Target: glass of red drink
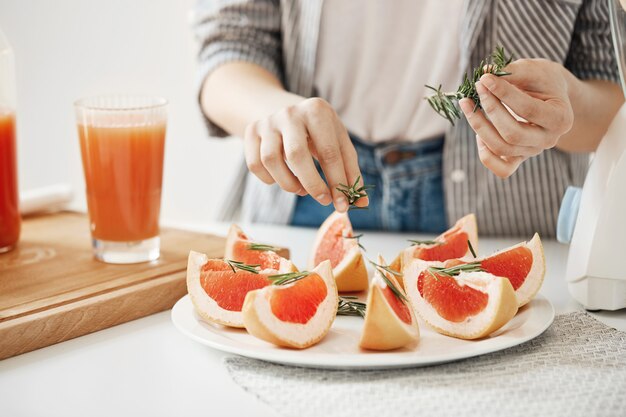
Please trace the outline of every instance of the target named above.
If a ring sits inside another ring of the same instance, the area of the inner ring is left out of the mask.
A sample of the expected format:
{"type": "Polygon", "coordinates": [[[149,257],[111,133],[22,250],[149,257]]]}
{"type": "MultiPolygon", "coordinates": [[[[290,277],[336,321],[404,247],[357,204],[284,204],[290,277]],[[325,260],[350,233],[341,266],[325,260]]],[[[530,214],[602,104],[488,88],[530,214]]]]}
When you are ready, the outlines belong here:
{"type": "Polygon", "coordinates": [[[84,173],[94,255],[99,260],[109,263],[135,263],[156,260],[160,255],[159,222],[165,137],[167,117],[166,110],[167,101],[163,98],[136,96],[100,96],[81,99],[75,103],[75,107],[84,173]]]}

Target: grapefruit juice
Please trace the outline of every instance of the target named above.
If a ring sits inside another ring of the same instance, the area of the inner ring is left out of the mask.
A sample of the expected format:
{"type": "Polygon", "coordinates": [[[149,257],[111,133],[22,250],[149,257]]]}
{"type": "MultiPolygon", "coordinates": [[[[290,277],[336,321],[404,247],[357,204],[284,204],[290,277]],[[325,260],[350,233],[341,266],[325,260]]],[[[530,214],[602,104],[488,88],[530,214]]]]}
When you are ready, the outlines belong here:
{"type": "Polygon", "coordinates": [[[21,223],[19,211],[17,182],[16,144],[15,129],[15,118],[13,113],[8,111],[3,111],[0,107],[0,253],[5,252],[14,247],[19,238],[21,223]]]}
{"type": "Polygon", "coordinates": [[[159,257],[159,220],[166,127],[165,100],[121,96],[84,99],[76,103],[79,139],[85,179],[87,201],[92,239],[96,258],[108,263],[133,263],[153,260],[159,257]]]}

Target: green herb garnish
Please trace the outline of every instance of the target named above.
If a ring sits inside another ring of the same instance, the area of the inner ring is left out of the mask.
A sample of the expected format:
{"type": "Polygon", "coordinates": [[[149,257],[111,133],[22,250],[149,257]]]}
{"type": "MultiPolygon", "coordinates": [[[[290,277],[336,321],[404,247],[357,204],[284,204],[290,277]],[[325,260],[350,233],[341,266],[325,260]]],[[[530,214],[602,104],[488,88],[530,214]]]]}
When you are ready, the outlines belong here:
{"type": "Polygon", "coordinates": [[[270,245],[254,243],[250,243],[247,248],[248,250],[261,251],[271,251],[276,252],[280,250],[281,249],[270,245]]]}
{"type": "Polygon", "coordinates": [[[387,265],[381,265],[369,260],[372,265],[379,270],[381,276],[387,285],[391,290],[397,298],[405,302],[408,302],[408,300],[401,290],[395,286],[395,284],[386,276],[385,272],[386,272],[398,277],[402,277],[402,273],[392,269],[387,265]]]}
{"type": "Polygon", "coordinates": [[[470,263],[457,265],[452,267],[429,267],[428,272],[436,279],[438,279],[437,275],[444,275],[450,277],[458,276],[462,272],[484,272],[480,262],[472,262],[470,263]]]}
{"type": "Polygon", "coordinates": [[[411,242],[411,246],[422,245],[440,245],[444,243],[442,242],[431,240],[421,240],[407,239],[408,242],[411,242]]]}
{"type": "Polygon", "coordinates": [[[365,247],[361,244],[360,239],[363,235],[364,234],[359,234],[357,235],[350,236],[342,235],[340,236],[344,238],[345,239],[356,239],[358,245],[362,250],[366,251],[365,247]]]}
{"type": "Polygon", "coordinates": [[[358,207],[354,204],[361,198],[367,196],[367,190],[375,187],[372,185],[367,185],[359,186],[359,182],[362,176],[358,176],[354,183],[349,186],[344,184],[340,184],[336,189],[342,193],[347,198],[350,209],[367,209],[367,207],[358,207]]]}
{"type": "Polygon", "coordinates": [[[299,272],[293,272],[268,276],[268,278],[272,283],[274,285],[285,285],[293,283],[302,279],[311,274],[307,271],[301,271],[299,272]]]}
{"type": "Polygon", "coordinates": [[[340,296],[338,304],[337,315],[350,316],[356,316],[365,317],[366,308],[366,304],[362,302],[358,301],[358,297],[354,296],[340,296]]]}
{"type": "Polygon", "coordinates": [[[478,108],[482,108],[478,94],[475,85],[480,79],[482,75],[489,73],[498,76],[505,76],[511,74],[502,70],[513,61],[513,55],[507,57],[503,47],[500,46],[495,48],[491,56],[481,61],[479,65],[473,69],[471,77],[465,74],[462,84],[458,88],[456,92],[443,92],[441,85],[437,88],[427,85],[425,86],[434,91],[434,94],[425,98],[433,109],[453,125],[456,119],[460,119],[462,113],[456,105],[458,101],[464,98],[469,98],[473,100],[475,104],[474,111],[478,108]]]}
{"type": "Polygon", "coordinates": [[[477,256],[475,251],[472,245],[470,240],[468,239],[467,241],[469,249],[474,258],[478,257],[477,256]]]}
{"type": "Polygon", "coordinates": [[[226,259],[225,262],[227,262],[230,267],[233,271],[235,273],[237,272],[236,268],[237,269],[252,273],[257,274],[259,273],[258,269],[260,266],[260,264],[246,264],[242,262],[231,260],[226,259]]]}

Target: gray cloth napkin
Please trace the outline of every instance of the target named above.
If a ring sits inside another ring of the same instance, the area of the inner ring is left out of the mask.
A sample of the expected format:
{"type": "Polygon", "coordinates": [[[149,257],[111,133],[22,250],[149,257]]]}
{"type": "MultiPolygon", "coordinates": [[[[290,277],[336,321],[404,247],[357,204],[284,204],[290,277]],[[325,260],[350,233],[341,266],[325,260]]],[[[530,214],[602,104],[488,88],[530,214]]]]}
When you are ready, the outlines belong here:
{"type": "Polygon", "coordinates": [[[583,311],[557,316],[554,323],[543,335],[522,345],[498,352],[458,362],[424,368],[378,371],[329,371],[285,366],[239,357],[225,358],[225,364],[233,380],[244,389],[276,410],[278,414],[291,417],[408,416],[452,416],[508,417],[557,416],[571,417],[582,416],[626,416],[626,333],[610,328],[583,311]]]}

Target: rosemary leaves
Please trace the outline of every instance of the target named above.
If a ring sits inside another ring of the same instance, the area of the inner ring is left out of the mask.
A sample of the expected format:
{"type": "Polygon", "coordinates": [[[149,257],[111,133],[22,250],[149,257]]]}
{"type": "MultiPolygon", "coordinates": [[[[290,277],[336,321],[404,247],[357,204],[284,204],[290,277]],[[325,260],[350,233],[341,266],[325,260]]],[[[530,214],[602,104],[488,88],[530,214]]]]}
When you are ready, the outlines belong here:
{"type": "Polygon", "coordinates": [[[252,243],[248,245],[247,249],[257,251],[271,251],[276,252],[280,250],[281,249],[270,245],[269,245],[254,243],[252,243]]]}
{"type": "Polygon", "coordinates": [[[356,240],[358,245],[362,250],[366,251],[365,247],[361,244],[360,239],[363,235],[364,234],[360,234],[351,236],[341,235],[342,238],[347,239],[354,239],[356,240]]]}
{"type": "Polygon", "coordinates": [[[402,277],[402,273],[392,269],[387,265],[381,265],[370,260],[369,261],[372,265],[379,270],[380,274],[383,279],[385,283],[390,289],[396,297],[406,303],[408,300],[402,291],[398,288],[396,286],[386,275],[386,272],[398,277],[402,277]]]}
{"type": "Polygon", "coordinates": [[[354,205],[359,199],[367,196],[367,190],[375,187],[372,185],[367,185],[359,186],[359,183],[362,177],[358,176],[354,183],[351,185],[340,184],[336,189],[342,193],[346,198],[351,209],[365,209],[368,207],[360,207],[354,205]]]}
{"type": "Polygon", "coordinates": [[[428,272],[434,277],[438,280],[438,275],[442,275],[450,277],[458,276],[462,272],[484,272],[484,270],[481,266],[480,262],[472,262],[470,263],[457,265],[452,267],[429,267],[428,272]]]}
{"type": "Polygon", "coordinates": [[[302,279],[311,274],[307,271],[301,271],[299,272],[293,272],[268,276],[268,278],[272,283],[274,285],[285,285],[293,283],[302,279]]]}
{"type": "Polygon", "coordinates": [[[362,302],[358,301],[358,297],[354,296],[340,296],[338,303],[337,315],[350,316],[356,316],[365,317],[366,308],[366,304],[362,302]]]}
{"type": "Polygon", "coordinates": [[[440,245],[444,243],[442,242],[431,240],[421,240],[407,239],[407,241],[411,243],[411,246],[422,245],[440,245]]]}
{"type": "Polygon", "coordinates": [[[425,98],[433,109],[453,125],[457,119],[461,118],[461,112],[455,103],[464,98],[469,98],[473,100],[475,104],[474,111],[481,106],[479,97],[475,85],[480,79],[482,75],[489,73],[498,76],[511,75],[502,69],[512,62],[513,55],[507,57],[503,46],[498,46],[489,58],[482,60],[478,66],[473,69],[471,76],[465,75],[462,83],[458,88],[456,92],[443,92],[440,84],[438,88],[427,85],[425,86],[434,91],[434,94],[425,98]]]}
{"type": "Polygon", "coordinates": [[[226,259],[225,260],[225,261],[230,267],[235,274],[237,271],[237,269],[248,272],[256,274],[260,273],[259,272],[260,264],[246,264],[242,262],[226,259]]]}

